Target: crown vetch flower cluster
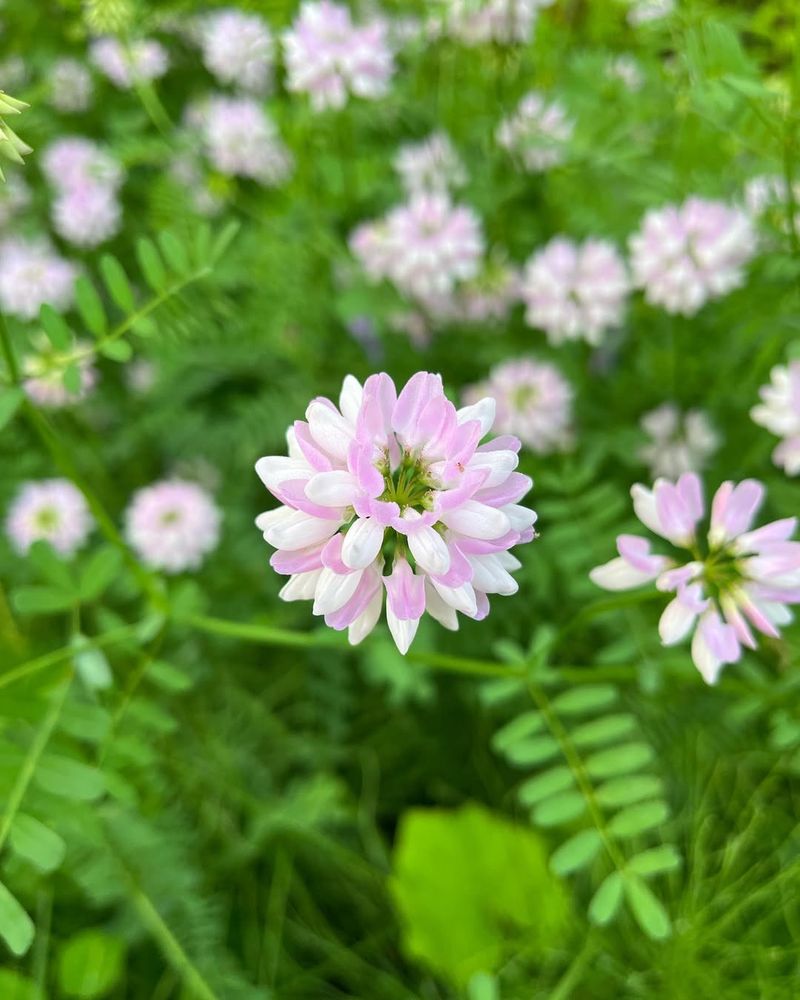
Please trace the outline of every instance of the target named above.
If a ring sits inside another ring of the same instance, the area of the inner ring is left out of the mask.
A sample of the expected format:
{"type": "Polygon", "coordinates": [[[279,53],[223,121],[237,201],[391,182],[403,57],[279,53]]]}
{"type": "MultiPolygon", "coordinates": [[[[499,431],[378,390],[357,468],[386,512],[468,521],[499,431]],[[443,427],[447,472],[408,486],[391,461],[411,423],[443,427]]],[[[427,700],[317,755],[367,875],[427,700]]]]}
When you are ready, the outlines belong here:
{"type": "Polygon", "coordinates": [[[696,474],[686,473],[674,483],[659,478],[651,490],[637,483],[631,490],[635,513],[645,526],[688,555],[682,559],[652,553],[649,539],[625,534],[617,538],[618,557],[592,571],[591,578],[597,585],[610,590],[623,590],[655,582],[658,589],[675,595],[660,617],[659,632],[663,643],[672,646],[692,634],[692,659],[708,684],[715,683],[724,664],[739,661],[743,647],[756,648],[753,629],[771,637],[779,637],[778,627],[793,620],[788,605],[800,603],[800,542],[791,541],[798,518],[785,518],[751,530],[753,519],[764,498],[764,485],[750,478],[738,484],[723,482],[712,500],[709,528],[704,540],[697,529],[706,512],[701,482],[696,474]]]}
{"type": "Polygon", "coordinates": [[[67,479],[48,479],[24,483],[9,508],[5,526],[7,535],[13,547],[19,554],[24,555],[36,541],[46,540],[61,556],[69,557],[84,544],[94,525],[94,521],[82,493],[67,479]]]}
{"type": "Polygon", "coordinates": [[[465,390],[463,397],[466,404],[475,404],[486,395],[496,400],[495,430],[518,436],[524,445],[540,455],[566,447],[572,440],[572,410],[573,390],[555,365],[530,358],[523,358],[502,363],[492,369],[487,380],[465,390]]]}
{"type": "Polygon", "coordinates": [[[93,92],[92,76],[84,63],[72,58],[64,58],[56,61],[50,69],[50,103],[61,113],[77,113],[87,110],[91,103],[93,92]]]}
{"type": "Polygon", "coordinates": [[[124,177],[124,170],[112,156],[92,141],[81,137],[65,137],[52,142],[43,153],[43,171],[57,195],[52,208],[53,227],[65,240],[83,248],[92,248],[107,240],[117,232],[121,217],[121,206],[117,196],[124,177]]]}
{"type": "Polygon", "coordinates": [[[263,93],[269,89],[272,79],[274,51],[274,41],[268,24],[258,15],[231,8],[217,11],[202,18],[199,33],[204,65],[221,84],[232,84],[254,93],[263,93]]]}
{"type": "Polygon", "coordinates": [[[573,124],[559,100],[547,100],[543,94],[531,91],[523,97],[515,111],[500,123],[496,132],[497,144],[515,156],[526,170],[534,173],[544,171],[563,162],[567,144],[573,135],[573,124]]]}
{"type": "Polygon", "coordinates": [[[149,39],[138,39],[126,44],[113,37],[102,37],[93,41],[90,48],[90,57],[94,65],[119,89],[132,89],[139,83],[146,83],[163,76],[169,68],[169,57],[166,49],[159,42],[149,39]]]}
{"type": "Polygon", "coordinates": [[[800,474],[800,360],[795,360],[786,366],[776,366],[772,369],[770,383],[762,387],[759,392],[762,401],[751,410],[752,419],[757,423],[783,439],[773,452],[773,461],[789,475],[794,476],[800,474]]]}
{"type": "Polygon", "coordinates": [[[580,245],[564,237],[557,237],[530,258],[524,272],[520,288],[521,296],[526,306],[526,320],[529,325],[543,329],[551,343],[560,344],[567,340],[583,339],[596,346],[607,330],[622,324],[630,284],[624,263],[613,244],[603,240],[589,238],[580,245]]]}
{"type": "Polygon", "coordinates": [[[746,212],[720,202],[692,196],[680,205],[670,205],[646,212],[639,230],[630,239],[631,263],[635,284],[644,289],[647,301],[669,312],[692,316],[708,301],[721,297],[741,285],[744,280],[744,268],[756,250],[756,235],[752,220],[746,212]]]}
{"type": "Polygon", "coordinates": [[[705,413],[699,410],[689,410],[683,413],[673,403],[665,403],[641,417],[640,425],[650,438],[649,442],[640,449],[639,458],[650,467],[651,476],[675,479],[686,472],[700,472],[719,445],[719,438],[705,413]]]}
{"type": "Polygon", "coordinates": [[[403,145],[395,157],[394,166],[407,193],[411,195],[421,192],[444,193],[456,187],[463,186],[467,180],[467,174],[463,163],[447,134],[442,131],[436,131],[421,141],[403,145]]]}
{"type": "Polygon", "coordinates": [[[216,95],[203,104],[191,107],[186,118],[200,127],[208,158],[216,169],[225,175],[249,177],[267,186],[277,186],[287,179],[293,167],[293,158],[281,139],[275,125],[257,100],[247,97],[234,97],[216,95]]]}
{"type": "Polygon", "coordinates": [[[501,44],[526,43],[532,38],[539,10],[552,4],[555,0],[476,0],[443,0],[445,26],[449,34],[468,45],[476,45],[494,41],[501,44]]]}
{"type": "Polygon", "coordinates": [[[376,19],[364,25],[355,25],[346,6],[326,0],[304,0],[292,27],[282,35],[287,75],[287,88],[291,91],[308,93],[314,110],[337,109],[344,107],[349,92],[358,97],[376,99],[385,95],[394,69],[393,56],[388,44],[386,25],[383,20],[376,19]]]}
{"type": "Polygon", "coordinates": [[[188,569],[196,569],[218,543],[221,523],[221,514],[209,493],[196,483],[175,478],[155,483],[136,492],[125,514],[125,535],[130,545],[147,566],[169,573],[178,573],[188,569]]]}
{"type": "Polygon", "coordinates": [[[380,617],[385,590],[388,626],[401,653],[407,652],[425,610],[448,629],[458,628],[457,612],[478,620],[489,614],[488,594],[513,594],[518,588],[510,573],[520,565],[508,549],[533,538],[534,512],[518,504],[533,484],[516,470],[519,440],[505,436],[479,444],[494,423],[494,401],[488,398],[459,410],[445,397],[440,376],[419,371],[398,393],[391,378],[383,373],[370,376],[363,386],[351,375],[345,378],[338,407],[325,397],[311,401],[304,421],[296,421],[287,433],[288,456],[259,458],[255,470],[281,506],[260,515],[256,522],[266,541],[277,549],[270,560],[274,570],[291,578],[279,593],[284,600],[313,600],[313,612],[338,631],[347,628],[351,643],[357,643],[371,632],[380,617]]]}
{"type": "Polygon", "coordinates": [[[37,316],[42,305],[46,302],[59,311],[65,311],[72,303],[77,272],[76,266],[60,257],[45,240],[37,239],[10,238],[0,243],[0,307],[8,313],[24,320],[30,320],[37,316]]]}

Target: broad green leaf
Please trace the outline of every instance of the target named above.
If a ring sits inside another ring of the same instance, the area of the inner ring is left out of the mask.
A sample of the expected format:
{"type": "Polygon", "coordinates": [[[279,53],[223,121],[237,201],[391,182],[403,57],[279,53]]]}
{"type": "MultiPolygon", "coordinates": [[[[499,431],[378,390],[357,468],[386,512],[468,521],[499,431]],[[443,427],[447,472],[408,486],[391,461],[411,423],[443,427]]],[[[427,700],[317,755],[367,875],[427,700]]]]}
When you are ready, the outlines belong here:
{"type": "Polygon", "coordinates": [[[680,854],[673,844],[665,844],[642,852],[629,859],[627,863],[627,870],[644,877],[675,870],[681,866],[682,859],[680,854]]]}
{"type": "Polygon", "coordinates": [[[39,540],[34,543],[28,551],[28,558],[40,576],[58,589],[72,593],[75,589],[75,582],[69,566],[47,541],[39,540]]]}
{"type": "Polygon", "coordinates": [[[134,334],[145,339],[155,336],[158,332],[158,326],[154,318],[148,315],[139,317],[133,322],[131,328],[134,334]]]}
{"type": "Polygon", "coordinates": [[[4,1000],[45,1000],[45,996],[36,984],[30,979],[10,969],[0,969],[0,997],[4,1000]]]}
{"type": "Polygon", "coordinates": [[[602,779],[639,770],[650,762],[654,755],[650,745],[642,743],[631,743],[597,752],[586,759],[586,768],[591,777],[597,779],[602,779]]]}
{"type": "Polygon", "coordinates": [[[158,234],[157,240],[164,257],[175,272],[180,275],[185,274],[190,268],[190,264],[187,252],[184,246],[174,234],[168,231],[165,231],[158,234]]]}
{"type": "Polygon", "coordinates": [[[234,220],[226,224],[217,236],[214,242],[210,263],[214,263],[220,259],[227,251],[239,231],[240,225],[238,221],[234,220]]]}
{"type": "Polygon", "coordinates": [[[17,956],[23,956],[28,950],[33,940],[35,929],[32,921],[25,910],[3,883],[0,883],[0,935],[12,953],[17,956]]]}
{"type": "Polygon", "coordinates": [[[66,845],[61,837],[34,817],[18,812],[11,827],[9,838],[12,849],[45,874],[59,867],[65,855],[66,845]]]}
{"type": "Polygon", "coordinates": [[[100,270],[107,289],[112,300],[123,312],[130,313],[135,310],[135,302],[132,290],[127,275],[117,259],[109,254],[104,254],[100,261],[100,270]]]}
{"type": "Polygon", "coordinates": [[[464,989],[476,973],[493,973],[525,941],[526,951],[535,958],[536,954],[553,946],[562,938],[569,915],[569,899],[558,879],[548,870],[544,846],[536,833],[474,804],[455,811],[436,809],[415,809],[403,815],[394,852],[390,890],[401,917],[403,950],[464,989]]]}
{"type": "Polygon", "coordinates": [[[79,676],[89,690],[105,690],[113,685],[113,676],[107,658],[101,649],[92,644],[90,640],[78,633],[73,635],[71,641],[74,651],[72,659],[79,676]]]}
{"type": "Polygon", "coordinates": [[[607,924],[613,919],[619,908],[623,893],[623,879],[619,871],[614,871],[608,875],[597,890],[590,903],[588,913],[590,921],[596,925],[603,926],[607,924]]]}
{"type": "Polygon", "coordinates": [[[554,794],[570,789],[574,783],[574,778],[569,766],[558,766],[527,780],[518,788],[518,799],[524,805],[531,806],[554,794]]]}
{"type": "Polygon", "coordinates": [[[189,689],[193,684],[192,678],[175,666],[160,660],[154,660],[147,665],[145,676],[155,685],[169,692],[179,693],[189,689]]]}
{"type": "Polygon", "coordinates": [[[107,328],[106,314],[100,297],[94,286],[85,276],[81,276],[76,283],[75,289],[77,306],[84,323],[90,332],[97,338],[103,336],[107,328]]]}
{"type": "Polygon", "coordinates": [[[141,238],[137,241],[136,248],[137,259],[144,278],[153,292],[160,292],[167,283],[167,274],[158,251],[154,243],[148,239],[141,238]]]}
{"type": "Polygon", "coordinates": [[[576,818],[584,812],[586,807],[585,799],[581,793],[576,791],[568,791],[553,796],[545,800],[535,807],[532,813],[532,820],[539,826],[548,827],[567,822],[576,818]]]}
{"type": "Polygon", "coordinates": [[[60,612],[72,608],[75,602],[75,598],[70,592],[54,586],[43,586],[26,586],[15,589],[12,593],[12,603],[15,609],[21,614],[48,614],[60,612]]]}
{"type": "Polygon", "coordinates": [[[500,995],[498,983],[494,976],[484,973],[477,973],[470,979],[467,990],[467,996],[468,1000],[500,1000],[500,995]]]}
{"type": "Polygon", "coordinates": [[[631,714],[613,714],[596,719],[570,730],[570,738],[575,745],[581,748],[596,746],[613,740],[617,741],[630,735],[636,729],[636,720],[631,714]]]}
{"type": "Polygon", "coordinates": [[[68,700],[62,710],[59,720],[59,728],[79,740],[91,744],[97,744],[105,738],[109,730],[110,724],[110,717],[106,710],[95,704],[80,702],[76,700],[68,700]]]}
{"type": "Polygon", "coordinates": [[[93,601],[100,597],[111,584],[119,573],[121,568],[122,558],[119,550],[112,546],[103,546],[95,551],[84,565],[79,575],[79,589],[82,600],[88,602],[93,601]]]}
{"type": "Polygon", "coordinates": [[[552,855],[550,861],[550,867],[557,875],[565,875],[582,869],[589,865],[597,855],[603,844],[602,837],[596,829],[592,828],[581,831],[562,844],[552,855]]]}
{"type": "Polygon", "coordinates": [[[551,736],[543,736],[520,740],[514,743],[506,749],[505,756],[509,763],[518,766],[532,766],[546,761],[559,754],[559,747],[557,743],[551,736]]]}
{"type": "Polygon", "coordinates": [[[58,968],[60,988],[66,996],[83,1000],[94,1000],[110,993],[120,980],[123,971],[124,947],[122,940],[101,930],[86,930],[69,939],[61,949],[58,968]]]}
{"type": "Polygon", "coordinates": [[[613,809],[622,807],[644,799],[656,797],[663,792],[663,784],[660,778],[654,775],[644,774],[612,779],[597,787],[595,794],[598,802],[604,808],[613,809]]]}
{"type": "Polygon", "coordinates": [[[99,353],[110,360],[121,363],[129,361],[133,355],[133,351],[130,344],[124,339],[120,337],[119,338],[102,342],[98,346],[99,353]]]}
{"type": "Polygon", "coordinates": [[[669,937],[671,933],[671,923],[668,915],[662,904],[654,894],[644,880],[637,875],[629,873],[624,878],[625,894],[630,908],[640,927],[649,938],[656,940],[663,940],[669,937]]]}
{"type": "Polygon", "coordinates": [[[145,727],[159,733],[166,734],[173,732],[177,727],[177,723],[174,717],[156,703],[142,698],[136,698],[129,702],[127,712],[129,718],[135,720],[145,727]]]}
{"type": "Polygon", "coordinates": [[[617,689],[610,685],[591,685],[589,686],[572,688],[557,696],[552,703],[553,707],[560,715],[578,715],[599,710],[614,702],[617,697],[617,689]]]}
{"type": "Polygon", "coordinates": [[[40,788],[49,793],[61,797],[78,801],[92,801],[102,796],[104,789],[103,775],[98,769],[68,757],[54,754],[46,754],[41,759],[35,773],[35,779],[40,788]]]}
{"type": "Polygon", "coordinates": [[[661,800],[653,800],[632,805],[625,808],[615,815],[608,823],[608,833],[615,837],[633,837],[657,827],[667,819],[669,812],[667,805],[661,800]]]}
{"type": "Polygon", "coordinates": [[[529,711],[521,714],[507,723],[495,733],[491,741],[492,747],[496,752],[505,753],[509,746],[522,739],[533,735],[541,731],[545,724],[544,719],[538,711],[529,711]]]}
{"type": "Polygon", "coordinates": [[[74,343],[74,336],[69,326],[60,314],[50,305],[46,303],[41,307],[39,319],[42,327],[53,347],[58,351],[68,351],[74,343]]]}
{"type": "Polygon", "coordinates": [[[12,420],[23,401],[25,397],[24,392],[20,389],[16,387],[5,387],[0,392],[0,431],[12,420]]]}

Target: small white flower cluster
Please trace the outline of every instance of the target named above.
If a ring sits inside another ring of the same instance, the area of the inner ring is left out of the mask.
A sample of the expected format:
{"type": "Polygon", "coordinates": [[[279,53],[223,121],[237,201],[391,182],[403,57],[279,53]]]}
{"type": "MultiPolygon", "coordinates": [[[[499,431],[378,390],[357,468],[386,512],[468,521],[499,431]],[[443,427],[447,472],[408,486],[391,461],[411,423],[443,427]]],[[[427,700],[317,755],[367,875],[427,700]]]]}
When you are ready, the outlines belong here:
{"type": "Polygon", "coordinates": [[[159,42],[149,39],[137,39],[127,44],[114,37],[102,37],[93,41],[90,48],[90,57],[93,64],[118,88],[126,90],[135,88],[138,84],[147,83],[164,75],[169,67],[169,57],[167,51],[159,42]]]}
{"type": "Polygon", "coordinates": [[[90,107],[93,95],[93,84],[91,75],[85,64],[74,58],[62,58],[55,62],[50,70],[50,92],[49,96],[50,104],[58,111],[69,114],[84,112],[90,107]]]}
{"type": "Polygon", "coordinates": [[[57,139],[45,149],[42,160],[44,174],[57,194],[52,207],[52,218],[54,229],[63,239],[83,249],[92,248],[110,239],[119,230],[122,211],[118,193],[124,178],[122,167],[111,155],[89,139],[75,136],[57,139]]]}
{"type": "Polygon", "coordinates": [[[773,452],[773,461],[790,476],[800,475],[800,360],[794,360],[785,366],[775,366],[771,372],[771,382],[760,389],[761,402],[752,409],[751,416],[754,421],[782,439],[773,452]]]}
{"type": "Polygon", "coordinates": [[[705,413],[699,410],[689,410],[683,413],[673,403],[665,403],[641,417],[640,426],[650,439],[639,451],[639,457],[649,468],[653,479],[660,477],[676,479],[686,472],[701,472],[719,446],[719,438],[705,413]]]}

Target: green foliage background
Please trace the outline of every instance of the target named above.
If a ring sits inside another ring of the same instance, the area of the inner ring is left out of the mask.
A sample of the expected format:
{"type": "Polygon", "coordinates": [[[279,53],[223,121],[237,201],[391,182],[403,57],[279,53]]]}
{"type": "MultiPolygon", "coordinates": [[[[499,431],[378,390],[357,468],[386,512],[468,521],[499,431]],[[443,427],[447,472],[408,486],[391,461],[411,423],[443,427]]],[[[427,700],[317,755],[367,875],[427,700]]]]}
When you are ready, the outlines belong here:
{"type": "MultiPolygon", "coordinates": [[[[103,381],[89,402],[51,417],[20,401],[7,357],[0,394],[0,507],[5,509],[22,480],[64,474],[85,487],[106,518],[91,548],[67,566],[41,546],[22,560],[0,539],[0,999],[222,1000],[634,998],[791,1000],[800,993],[800,835],[797,794],[800,748],[797,626],[726,671],[718,688],[705,688],[684,648],[662,649],[650,595],[601,598],[586,572],[612,555],[615,534],[633,526],[627,488],[646,474],[635,457],[640,415],[666,399],[708,410],[724,438],[706,483],[757,475],[769,488],[768,515],[797,513],[799,488],[769,463],[773,440],[747,416],[772,365],[798,354],[800,247],[793,221],[770,219],[746,285],[687,321],[634,301],[620,338],[594,356],[583,342],[553,350],[515,314],[501,329],[449,328],[421,348],[390,329],[397,293],[365,283],[346,249],[350,230],[402,198],[390,161],[400,143],[446,128],[469,167],[463,200],[480,211],[489,240],[520,262],[555,233],[625,240],[648,207],[695,194],[735,200],[755,174],[797,174],[800,103],[800,12],[791,0],[731,4],[686,0],[669,19],[633,31],[614,0],[561,0],[543,13],[531,46],[466,48],[446,38],[405,48],[388,98],[318,115],[279,86],[267,105],[298,164],[291,181],[276,191],[212,176],[227,206],[209,230],[168,171],[184,103],[213,87],[194,50],[169,31],[175,17],[209,9],[192,2],[5,0],[1,57],[23,57],[28,78],[11,92],[31,105],[12,125],[33,150],[24,168],[35,201],[16,226],[31,234],[46,229],[49,197],[35,154],[57,136],[77,131],[107,143],[127,168],[124,229],[101,251],[79,255],[92,288],[65,321],[43,317],[51,341],[95,334],[103,381]],[[335,634],[316,631],[306,604],[282,604],[252,519],[266,505],[252,462],[284,448],[283,430],[315,394],[335,395],[345,373],[441,371],[453,396],[500,360],[528,353],[554,358],[576,388],[576,447],[568,454],[522,462],[534,479],[541,538],[521,552],[520,592],[453,636],[428,622],[404,660],[382,630],[353,652],[335,634]],[[132,491],[178,468],[213,477],[225,520],[222,544],[198,574],[166,582],[140,567],[120,543],[117,526],[132,491]],[[153,93],[119,92],[98,78],[95,108],[76,123],[47,106],[48,72],[56,55],[85,57],[88,25],[104,23],[166,41],[175,66],[153,93]],[[491,141],[497,121],[533,86],[558,93],[578,123],[566,164],[539,178],[520,174],[491,141]],[[636,94],[603,74],[609,56],[633,53],[645,77],[636,94]],[[135,356],[155,362],[158,381],[146,397],[127,391],[123,364],[135,356]],[[377,359],[347,333],[349,321],[366,314],[375,323],[377,359]]],[[[294,2],[241,3],[263,14],[277,32],[294,18],[294,2]]],[[[23,353],[36,326],[8,321],[12,351],[23,353]]],[[[383,3],[391,14],[424,14],[426,4],[383,3]]]]}

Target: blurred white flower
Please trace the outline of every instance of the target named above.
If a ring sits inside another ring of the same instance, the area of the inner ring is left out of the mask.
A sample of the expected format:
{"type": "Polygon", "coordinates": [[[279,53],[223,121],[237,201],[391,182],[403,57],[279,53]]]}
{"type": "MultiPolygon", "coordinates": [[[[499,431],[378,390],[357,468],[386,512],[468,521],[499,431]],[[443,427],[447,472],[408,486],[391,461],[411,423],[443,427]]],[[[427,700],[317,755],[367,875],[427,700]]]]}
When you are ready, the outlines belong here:
{"type": "Polygon", "coordinates": [[[464,185],[468,179],[465,167],[447,134],[439,130],[420,142],[406,144],[401,147],[394,161],[394,166],[407,193],[412,195],[420,192],[443,193],[464,185]]]}
{"type": "Polygon", "coordinates": [[[93,84],[91,75],[88,69],[82,62],[72,58],[63,58],[56,61],[52,66],[49,73],[49,103],[62,113],[78,113],[87,110],[91,104],[93,93],[93,84]]]}
{"type": "Polygon", "coordinates": [[[216,548],[219,539],[221,514],[209,493],[195,483],[177,479],[159,481],[136,492],[125,514],[125,532],[127,540],[138,556],[149,567],[170,573],[199,568],[207,555],[216,548]]]}
{"type": "Polygon", "coordinates": [[[561,163],[565,156],[567,145],[572,137],[574,126],[561,102],[555,99],[549,100],[541,93],[531,92],[523,97],[515,111],[497,125],[496,136],[497,144],[513,155],[528,172],[542,172],[561,163]]]}
{"type": "Polygon", "coordinates": [[[762,401],[750,410],[753,421],[783,439],[773,452],[773,461],[790,476],[800,475],[800,360],[794,360],[785,366],[775,366],[770,373],[771,382],[758,390],[762,401]]]}
{"type": "Polygon", "coordinates": [[[652,478],[665,477],[669,479],[676,479],[685,472],[701,472],[720,445],[720,441],[706,414],[699,410],[690,410],[683,414],[673,403],[665,403],[641,417],[640,426],[651,440],[639,450],[639,457],[649,468],[652,478]]]}
{"type": "Polygon", "coordinates": [[[92,42],[90,49],[90,57],[95,66],[116,86],[121,89],[132,89],[138,83],[146,83],[163,76],[169,68],[169,59],[167,51],[158,41],[147,39],[139,39],[126,44],[113,37],[102,37],[92,42]]]}
{"type": "Polygon", "coordinates": [[[42,305],[46,302],[58,311],[64,311],[71,305],[74,295],[74,285],[78,272],[75,265],[59,256],[45,240],[35,239],[10,238],[0,242],[0,308],[22,320],[30,320],[37,316],[42,305]]]}
{"type": "Polygon", "coordinates": [[[46,541],[62,556],[69,557],[83,545],[91,532],[94,522],[83,494],[67,479],[49,479],[24,483],[9,508],[5,526],[7,535],[13,547],[19,554],[24,555],[36,541],[46,541]]]}
{"type": "Polygon", "coordinates": [[[274,55],[274,41],[268,25],[259,15],[228,8],[203,16],[199,32],[204,64],[221,84],[232,84],[254,93],[265,93],[271,85],[274,55]]]}

